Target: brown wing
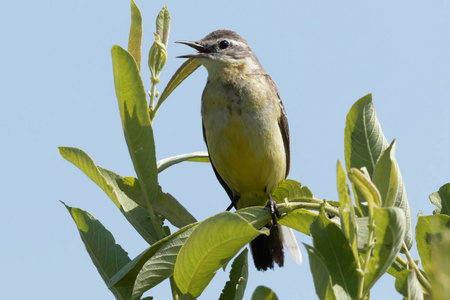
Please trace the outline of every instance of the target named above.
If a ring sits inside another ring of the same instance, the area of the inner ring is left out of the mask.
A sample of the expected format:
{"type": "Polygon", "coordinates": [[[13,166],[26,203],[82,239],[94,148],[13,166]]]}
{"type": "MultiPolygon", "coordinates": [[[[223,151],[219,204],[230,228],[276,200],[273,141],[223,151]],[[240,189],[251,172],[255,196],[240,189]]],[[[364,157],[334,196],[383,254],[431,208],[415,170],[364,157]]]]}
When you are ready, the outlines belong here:
{"type": "Polygon", "coordinates": [[[288,176],[290,168],[290,145],[289,128],[288,124],[287,115],[285,111],[284,106],[278,92],[278,90],[275,83],[274,82],[268,74],[265,74],[266,78],[269,84],[275,89],[279,102],[280,108],[280,113],[281,111],[280,117],[278,121],[279,126],[283,140],[285,150],[286,158],[286,169],[285,178],[288,176]]]}
{"type": "MultiPolygon", "coordinates": [[[[219,174],[214,166],[213,162],[210,157],[210,159],[211,165],[216,176],[218,180],[222,186],[225,190],[231,200],[232,202],[233,200],[233,194],[231,190],[219,174]]],[[[208,145],[205,130],[204,124],[202,122],[202,129],[204,141],[208,149],[208,145]]]]}

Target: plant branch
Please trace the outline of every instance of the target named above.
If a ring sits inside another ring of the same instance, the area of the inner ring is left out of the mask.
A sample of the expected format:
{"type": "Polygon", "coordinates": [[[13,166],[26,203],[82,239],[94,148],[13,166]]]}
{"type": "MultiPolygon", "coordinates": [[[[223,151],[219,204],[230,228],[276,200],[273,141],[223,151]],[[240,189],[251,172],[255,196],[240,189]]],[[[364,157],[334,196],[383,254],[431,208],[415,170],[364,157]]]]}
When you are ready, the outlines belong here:
{"type": "Polygon", "coordinates": [[[407,259],[409,264],[412,268],[416,274],[419,281],[427,293],[431,295],[431,286],[427,279],[424,276],[411,256],[406,245],[404,241],[403,242],[402,247],[407,259]]]}
{"type": "Polygon", "coordinates": [[[298,204],[294,201],[304,201],[306,202],[301,202],[303,206],[298,208],[306,208],[315,210],[319,210],[323,207],[325,211],[336,216],[339,216],[339,210],[334,207],[330,205],[324,200],[319,199],[312,197],[295,197],[291,199],[290,198],[289,205],[294,205],[298,204]]]}

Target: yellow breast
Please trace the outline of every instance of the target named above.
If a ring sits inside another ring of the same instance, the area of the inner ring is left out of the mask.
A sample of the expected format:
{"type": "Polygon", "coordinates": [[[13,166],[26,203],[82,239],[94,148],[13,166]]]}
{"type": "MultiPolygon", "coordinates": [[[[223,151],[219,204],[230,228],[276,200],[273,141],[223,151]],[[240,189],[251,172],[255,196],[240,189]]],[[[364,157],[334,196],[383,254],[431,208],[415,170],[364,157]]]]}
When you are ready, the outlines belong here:
{"type": "Polygon", "coordinates": [[[286,168],[286,156],[283,141],[278,123],[280,112],[277,95],[257,77],[248,77],[236,82],[208,82],[202,97],[202,116],[209,153],[213,164],[220,175],[233,193],[241,195],[240,207],[264,204],[267,200],[265,194],[272,191],[279,182],[284,179],[286,168]]]}

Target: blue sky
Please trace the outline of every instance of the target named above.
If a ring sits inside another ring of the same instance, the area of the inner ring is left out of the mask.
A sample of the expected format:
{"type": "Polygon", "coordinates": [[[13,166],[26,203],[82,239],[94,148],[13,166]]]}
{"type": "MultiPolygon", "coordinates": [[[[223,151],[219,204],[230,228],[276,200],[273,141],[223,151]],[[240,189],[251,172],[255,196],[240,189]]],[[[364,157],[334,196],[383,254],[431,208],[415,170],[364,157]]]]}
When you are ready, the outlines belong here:
{"type": "MultiPolygon", "coordinates": [[[[427,197],[450,180],[449,136],[450,122],[449,86],[450,82],[450,2],[442,0],[426,1],[273,1],[138,1],[144,20],[143,58],[146,58],[153,36],[155,18],[162,6],[167,3],[172,19],[168,61],[161,77],[160,92],[183,60],[174,57],[193,52],[188,47],[172,43],[177,40],[198,40],[215,29],[230,29],[238,32],[248,41],[261,63],[277,84],[288,114],[291,136],[291,178],[309,186],[317,198],[337,199],[335,168],[337,159],[344,159],[343,140],[346,114],[355,101],[368,93],[373,93],[374,103],[387,141],[397,138],[397,158],[405,183],[415,226],[419,209],[428,215],[434,210],[427,197]]],[[[126,48],[130,20],[129,1],[26,1],[0,3],[0,34],[2,38],[0,83],[3,113],[0,119],[1,161],[0,175],[2,208],[0,212],[2,272],[3,298],[64,299],[112,299],[111,293],[107,290],[85,251],[74,224],[59,200],[88,211],[103,223],[133,258],[147,246],[103,192],[78,170],[59,156],[56,146],[74,146],[85,150],[98,165],[125,176],[135,176],[123,136],[114,89],[110,48],[116,43],[126,48]]],[[[207,75],[205,69],[199,69],[174,92],[161,108],[154,124],[158,159],[183,153],[205,149],[201,134],[200,99],[207,75]]],[[[164,190],[174,195],[199,221],[224,210],[230,202],[207,164],[185,163],[164,171],[159,180],[164,190]]],[[[306,253],[302,247],[305,264],[299,267],[288,259],[285,268],[259,273],[251,266],[245,300],[249,299],[256,286],[261,284],[272,288],[281,299],[315,299],[315,293],[306,253]]],[[[375,286],[371,298],[399,299],[392,277],[386,275],[375,286]]],[[[220,270],[200,299],[216,299],[229,275],[220,270]]],[[[158,299],[169,299],[169,285],[165,283],[148,294],[158,299]]],[[[143,59],[143,83],[149,88],[149,72],[143,59]]],[[[308,236],[297,234],[299,242],[313,244],[308,236]]]]}

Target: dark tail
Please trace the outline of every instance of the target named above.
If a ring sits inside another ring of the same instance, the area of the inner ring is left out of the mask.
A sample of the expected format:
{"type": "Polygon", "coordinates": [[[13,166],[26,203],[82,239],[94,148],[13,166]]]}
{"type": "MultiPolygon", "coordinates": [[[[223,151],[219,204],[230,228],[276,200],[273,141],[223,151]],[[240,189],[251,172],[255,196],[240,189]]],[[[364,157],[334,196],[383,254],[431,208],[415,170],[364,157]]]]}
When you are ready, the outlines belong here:
{"type": "Polygon", "coordinates": [[[269,236],[262,234],[258,236],[250,242],[250,247],[254,261],[256,269],[266,271],[268,268],[273,269],[274,267],[274,262],[276,262],[280,268],[284,265],[284,259],[283,246],[278,233],[277,227],[270,224],[266,225],[271,227],[269,236]]]}

